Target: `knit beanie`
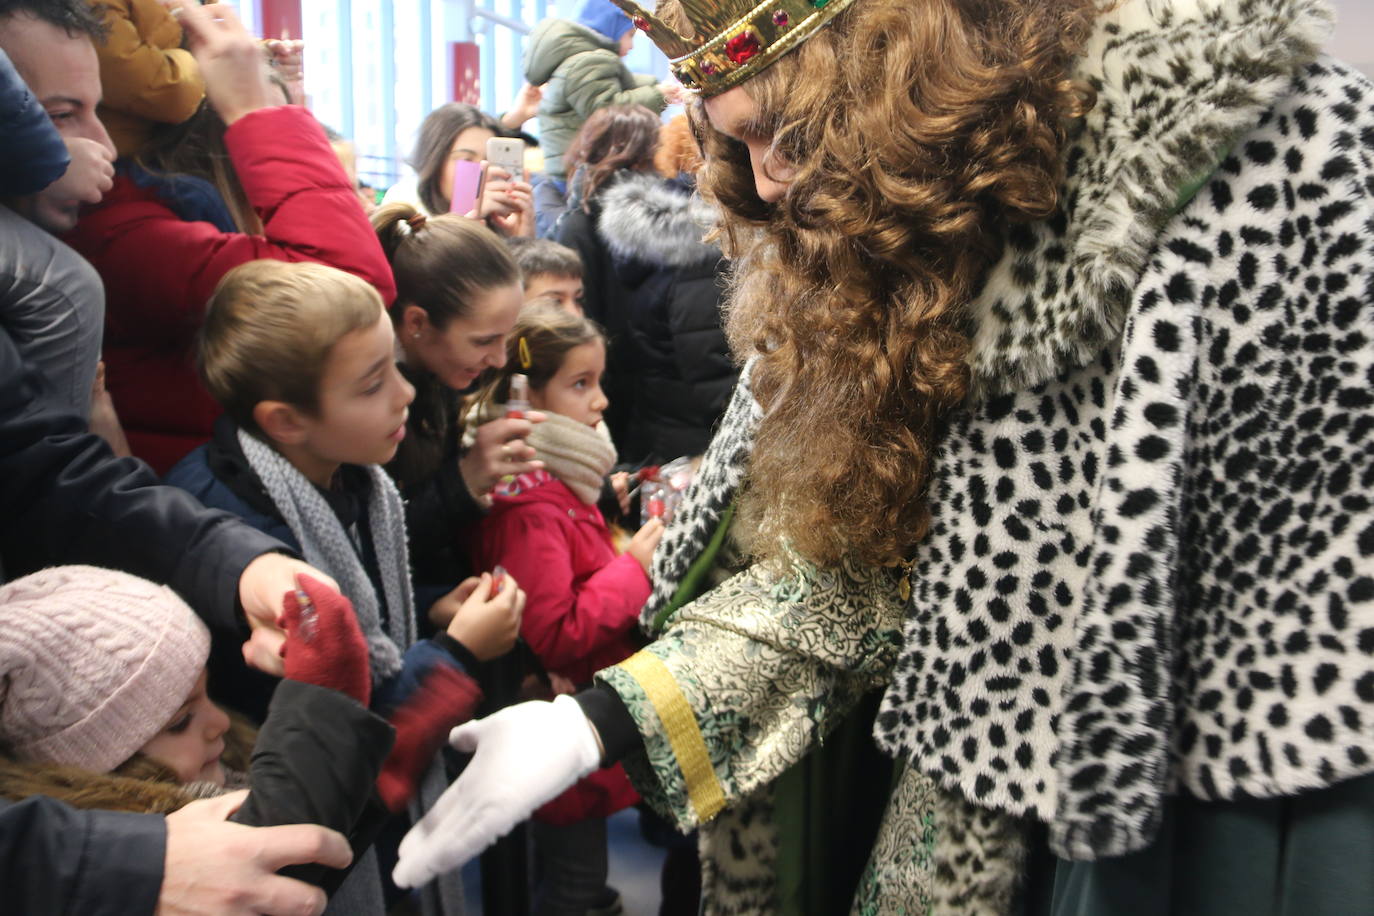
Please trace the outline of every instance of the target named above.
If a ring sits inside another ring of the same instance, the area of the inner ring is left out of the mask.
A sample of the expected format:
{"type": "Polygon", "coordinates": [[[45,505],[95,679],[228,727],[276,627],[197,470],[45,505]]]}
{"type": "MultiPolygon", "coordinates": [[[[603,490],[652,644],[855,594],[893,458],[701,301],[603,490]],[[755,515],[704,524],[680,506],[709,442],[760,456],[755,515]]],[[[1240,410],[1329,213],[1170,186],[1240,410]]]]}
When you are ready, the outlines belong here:
{"type": "Polygon", "coordinates": [[[629,16],[610,0],[586,0],[579,13],[576,22],[614,41],[618,41],[633,26],[629,16]]]}
{"type": "Polygon", "coordinates": [[[169,589],[124,573],[87,566],[65,566],[43,570],[0,587],[0,742],[20,760],[63,764],[103,773],[124,762],[162,730],[185,701],[204,668],[209,654],[209,632],[190,607],[169,589]]]}

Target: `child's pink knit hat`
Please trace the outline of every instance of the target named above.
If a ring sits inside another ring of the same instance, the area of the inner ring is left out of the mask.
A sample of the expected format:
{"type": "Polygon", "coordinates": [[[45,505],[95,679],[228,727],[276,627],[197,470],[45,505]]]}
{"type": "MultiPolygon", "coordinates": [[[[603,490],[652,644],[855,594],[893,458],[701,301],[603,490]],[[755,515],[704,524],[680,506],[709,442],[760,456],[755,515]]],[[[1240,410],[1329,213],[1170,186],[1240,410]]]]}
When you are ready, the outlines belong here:
{"type": "Polygon", "coordinates": [[[165,727],[184,702],[206,664],[209,652],[209,631],[189,607],[169,589],[124,573],[87,566],[52,567],[0,587],[0,743],[19,759],[70,765],[106,773],[125,761],[165,727]]]}

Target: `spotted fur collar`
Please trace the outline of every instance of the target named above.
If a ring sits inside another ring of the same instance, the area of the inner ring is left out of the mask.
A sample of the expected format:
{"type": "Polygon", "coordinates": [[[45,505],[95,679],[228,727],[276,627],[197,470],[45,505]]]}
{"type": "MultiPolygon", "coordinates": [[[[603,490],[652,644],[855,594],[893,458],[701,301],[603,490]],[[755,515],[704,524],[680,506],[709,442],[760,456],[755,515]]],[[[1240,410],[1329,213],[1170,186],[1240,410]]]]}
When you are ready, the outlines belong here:
{"type": "Polygon", "coordinates": [[[971,307],[976,328],[971,355],[975,394],[985,396],[1038,384],[1070,368],[1084,365],[1121,332],[1135,285],[1162,227],[1179,207],[1181,190],[1207,176],[1239,137],[1289,88],[1296,69],[1312,60],[1330,27],[1331,13],[1323,0],[1126,0],[1102,17],[1074,75],[1097,91],[1097,104],[1078,126],[1067,151],[1062,213],[1056,218],[1012,230],[1004,253],[971,307]]]}

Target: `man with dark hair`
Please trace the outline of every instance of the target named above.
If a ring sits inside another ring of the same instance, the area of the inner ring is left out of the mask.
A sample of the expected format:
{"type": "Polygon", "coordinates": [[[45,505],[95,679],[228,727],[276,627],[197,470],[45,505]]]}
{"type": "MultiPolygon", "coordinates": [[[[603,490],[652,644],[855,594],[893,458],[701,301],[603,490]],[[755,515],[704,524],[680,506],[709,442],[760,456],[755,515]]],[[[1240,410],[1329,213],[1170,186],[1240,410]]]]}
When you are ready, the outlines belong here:
{"type": "MultiPolygon", "coordinates": [[[[160,486],[151,471],[138,461],[114,459],[102,440],[86,432],[85,416],[56,400],[12,323],[39,327],[80,290],[59,271],[63,255],[84,266],[76,254],[6,207],[0,207],[0,510],[0,554],[10,575],[57,563],[85,563],[114,568],[167,584],[197,609],[220,639],[248,639],[243,654],[280,674],[280,632],[275,625],[283,595],[294,589],[296,572],[323,575],[284,553],[282,545],[226,514],[207,510],[182,491],[160,486]],[[50,247],[34,275],[35,248],[35,241],[50,247]]],[[[24,912],[139,913],[318,913],[325,904],[320,889],[272,874],[287,864],[317,862],[341,868],[351,856],[341,835],[310,824],[258,829],[225,822],[238,796],[198,803],[168,817],[77,810],[37,796],[16,803],[0,801],[0,909],[24,912]]],[[[84,0],[0,0],[0,65],[13,58],[19,77],[0,84],[0,147],[27,142],[59,159],[25,186],[1,175],[3,191],[22,195],[62,172],[61,145],[78,162],[82,147],[110,145],[94,109],[102,94],[92,41],[101,33],[84,0]],[[53,135],[35,141],[10,129],[15,124],[53,135]]],[[[206,29],[195,52],[231,92],[237,71],[259,59],[252,38],[231,22],[218,23],[196,9],[206,29]]],[[[8,198],[37,222],[53,230],[74,219],[80,202],[39,195],[8,198]]],[[[97,201],[103,190],[97,180],[90,190],[97,201]]],[[[95,313],[97,347],[101,317],[95,313]]]]}
{"type": "MultiPolygon", "coordinates": [[[[22,79],[52,121],[68,147],[75,168],[94,160],[113,161],[114,147],[95,110],[101,96],[100,70],[93,43],[104,36],[100,23],[83,0],[0,0],[0,43],[22,79]]],[[[5,202],[23,217],[55,234],[74,228],[81,203],[96,203],[109,184],[109,169],[89,169],[102,174],[105,181],[91,181],[73,189],[61,180],[34,194],[8,198],[5,202]]]]}
{"type": "Polygon", "coordinates": [[[62,29],[74,37],[84,35],[94,41],[103,41],[107,33],[101,19],[90,3],[83,0],[0,0],[0,20],[20,15],[36,19],[62,29]]]}
{"type": "Polygon", "coordinates": [[[99,276],[76,252],[52,236],[74,227],[81,205],[97,203],[112,184],[114,148],[95,112],[102,90],[93,42],[102,35],[100,23],[84,0],[0,0],[0,120],[6,124],[5,143],[15,163],[0,186],[0,294],[7,304],[0,319],[25,358],[47,379],[56,404],[89,416],[103,328],[105,295],[99,276]]]}

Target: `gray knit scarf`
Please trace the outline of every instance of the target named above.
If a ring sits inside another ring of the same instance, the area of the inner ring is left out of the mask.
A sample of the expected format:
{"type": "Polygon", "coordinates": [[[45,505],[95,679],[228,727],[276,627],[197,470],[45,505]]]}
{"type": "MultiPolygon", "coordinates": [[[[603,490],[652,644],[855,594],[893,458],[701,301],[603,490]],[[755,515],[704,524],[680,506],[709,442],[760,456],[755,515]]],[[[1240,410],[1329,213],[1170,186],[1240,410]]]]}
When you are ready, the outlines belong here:
{"type": "Polygon", "coordinates": [[[378,465],[365,465],[371,481],[367,510],[375,554],[380,570],[389,618],[385,632],[381,625],[380,606],[372,583],[352,539],[317,488],[276,451],[241,429],[236,434],[244,454],[301,547],[307,562],[336,578],[343,594],[351,600],[368,645],[374,683],[382,681],[400,672],[403,652],[416,640],[415,614],[410,580],[403,505],[399,493],[387,474],[378,465]]]}

